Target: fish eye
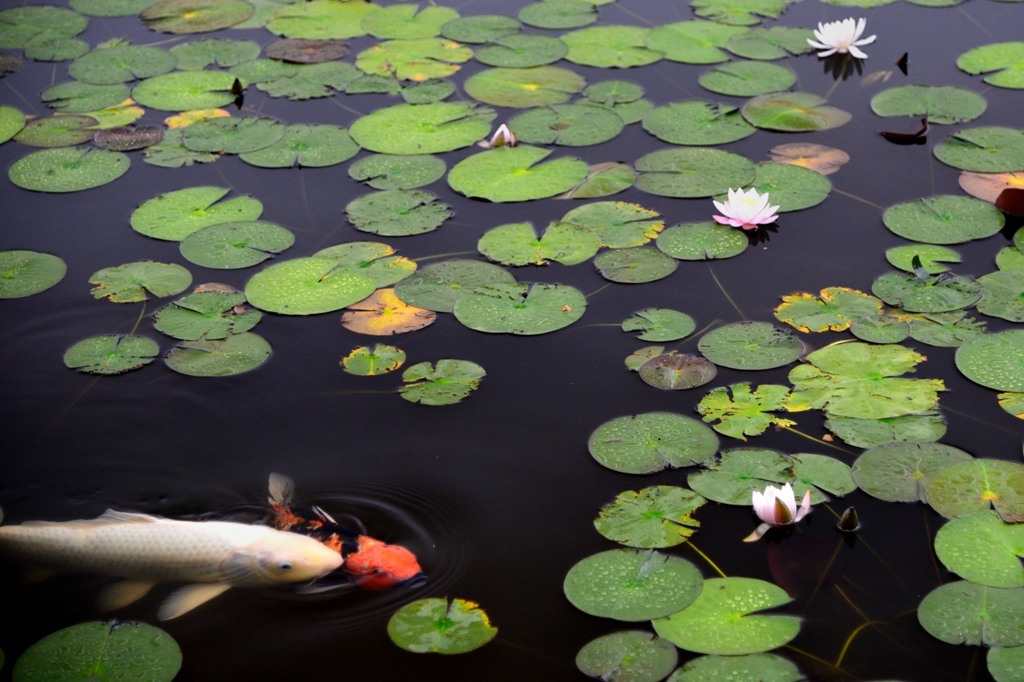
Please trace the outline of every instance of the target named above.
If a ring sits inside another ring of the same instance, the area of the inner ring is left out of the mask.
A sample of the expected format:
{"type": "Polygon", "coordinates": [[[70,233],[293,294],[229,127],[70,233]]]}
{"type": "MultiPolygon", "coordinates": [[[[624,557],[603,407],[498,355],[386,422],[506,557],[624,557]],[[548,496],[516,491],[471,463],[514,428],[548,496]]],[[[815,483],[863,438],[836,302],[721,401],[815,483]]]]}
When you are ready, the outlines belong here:
{"type": "Polygon", "coordinates": [[[287,571],[292,569],[292,565],[291,563],[286,561],[283,561],[278,564],[278,567],[280,570],[287,571]]]}

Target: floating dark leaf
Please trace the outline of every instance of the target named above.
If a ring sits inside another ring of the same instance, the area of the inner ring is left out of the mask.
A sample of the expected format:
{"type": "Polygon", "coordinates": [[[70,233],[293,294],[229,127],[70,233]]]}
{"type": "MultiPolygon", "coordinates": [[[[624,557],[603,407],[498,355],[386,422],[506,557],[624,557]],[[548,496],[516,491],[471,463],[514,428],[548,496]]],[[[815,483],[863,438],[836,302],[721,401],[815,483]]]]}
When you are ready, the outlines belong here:
{"type": "Polygon", "coordinates": [[[996,207],[1005,213],[1013,216],[1024,217],[1024,189],[1016,188],[1006,188],[1000,193],[995,202],[996,207]]]}
{"type": "Polygon", "coordinates": [[[345,56],[348,52],[347,41],[338,39],[331,40],[279,39],[266,46],[264,52],[267,57],[293,63],[320,63],[334,60],[345,56]]]}
{"type": "Polygon", "coordinates": [[[93,138],[93,142],[99,147],[110,150],[119,151],[129,151],[141,149],[157,144],[162,141],[165,133],[164,128],[154,125],[146,125],[140,126],[128,125],[98,131],[93,138]]]}
{"type": "Polygon", "coordinates": [[[908,133],[888,131],[882,131],[880,134],[888,141],[896,144],[907,145],[917,145],[926,143],[928,128],[928,118],[923,116],[920,120],[920,126],[918,130],[912,133],[908,133]]]}

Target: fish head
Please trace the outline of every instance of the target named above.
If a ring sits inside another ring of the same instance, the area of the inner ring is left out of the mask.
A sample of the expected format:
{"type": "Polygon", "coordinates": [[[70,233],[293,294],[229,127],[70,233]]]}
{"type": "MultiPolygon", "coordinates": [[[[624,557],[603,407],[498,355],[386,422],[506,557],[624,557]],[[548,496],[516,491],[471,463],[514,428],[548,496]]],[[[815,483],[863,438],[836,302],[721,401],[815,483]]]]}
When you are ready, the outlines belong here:
{"type": "Polygon", "coordinates": [[[323,576],[339,568],[342,563],[341,555],[313,539],[298,534],[269,529],[259,540],[243,550],[234,553],[221,567],[226,581],[235,584],[269,584],[287,582],[306,582],[323,576]]]}
{"type": "Polygon", "coordinates": [[[374,590],[385,589],[407,581],[422,574],[422,570],[414,554],[403,546],[388,544],[366,536],[358,536],[358,550],[348,555],[345,561],[345,569],[360,587],[374,590]]]}

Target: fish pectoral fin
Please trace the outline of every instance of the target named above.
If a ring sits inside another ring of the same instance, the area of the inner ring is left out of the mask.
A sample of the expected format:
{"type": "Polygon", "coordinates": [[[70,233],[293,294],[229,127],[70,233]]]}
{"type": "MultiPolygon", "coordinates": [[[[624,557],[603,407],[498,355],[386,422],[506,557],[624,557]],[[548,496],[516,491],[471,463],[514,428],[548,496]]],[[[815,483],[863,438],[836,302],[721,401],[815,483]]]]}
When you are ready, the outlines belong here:
{"type": "Polygon", "coordinates": [[[140,599],[148,593],[155,584],[151,582],[126,580],[111,585],[104,589],[99,596],[97,603],[99,609],[103,611],[109,611],[124,607],[140,599]]]}
{"type": "Polygon", "coordinates": [[[157,615],[160,620],[169,620],[178,617],[220,595],[232,586],[227,583],[213,583],[211,584],[196,584],[183,587],[177,590],[168,597],[160,607],[157,615]]]}

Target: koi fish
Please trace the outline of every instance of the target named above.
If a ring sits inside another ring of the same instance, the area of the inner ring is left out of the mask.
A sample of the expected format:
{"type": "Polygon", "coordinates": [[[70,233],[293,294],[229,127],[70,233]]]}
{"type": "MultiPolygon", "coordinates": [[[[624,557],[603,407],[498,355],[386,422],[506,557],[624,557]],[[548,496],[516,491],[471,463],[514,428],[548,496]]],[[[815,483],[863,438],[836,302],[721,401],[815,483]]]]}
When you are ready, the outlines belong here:
{"type": "Polygon", "coordinates": [[[96,519],[59,522],[34,521],[18,525],[0,526],[0,550],[42,567],[105,574],[128,579],[109,588],[100,598],[100,609],[120,608],[144,596],[158,582],[185,582],[191,584],[176,591],[159,607],[158,616],[161,620],[176,618],[219,595],[233,586],[251,587],[309,581],[330,573],[342,565],[341,557],[313,539],[263,526],[223,521],[194,521],[172,520],[141,514],[109,510],[96,519]]]}
{"type": "Polygon", "coordinates": [[[365,589],[380,590],[423,576],[422,570],[414,554],[404,547],[385,543],[354,530],[343,527],[318,505],[304,510],[292,506],[294,487],[292,480],[284,475],[271,473],[269,483],[269,501],[275,514],[274,525],[279,530],[302,534],[315,539],[338,554],[343,560],[342,567],[352,582],[365,589]]]}

